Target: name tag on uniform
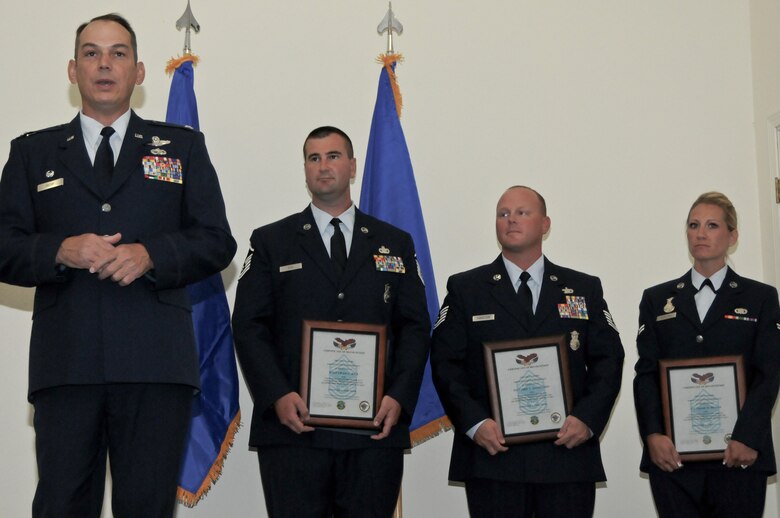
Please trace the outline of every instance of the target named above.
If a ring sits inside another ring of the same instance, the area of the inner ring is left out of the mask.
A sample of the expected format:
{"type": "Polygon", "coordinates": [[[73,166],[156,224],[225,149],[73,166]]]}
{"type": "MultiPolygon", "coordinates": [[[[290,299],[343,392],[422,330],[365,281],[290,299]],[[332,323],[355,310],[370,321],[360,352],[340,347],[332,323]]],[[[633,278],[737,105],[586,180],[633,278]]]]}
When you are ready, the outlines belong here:
{"type": "Polygon", "coordinates": [[[279,269],[280,273],[283,273],[296,270],[302,269],[302,263],[298,262],[300,263],[296,263],[280,266],[279,269]]]}
{"type": "Polygon", "coordinates": [[[62,186],[64,183],[64,178],[60,178],[58,179],[38,184],[37,188],[37,192],[41,192],[50,189],[62,186]]]}
{"type": "Polygon", "coordinates": [[[473,315],[472,318],[472,322],[476,322],[489,321],[495,320],[495,314],[485,314],[481,315],[473,315]]]}
{"type": "Polygon", "coordinates": [[[671,319],[676,318],[676,312],[671,312],[673,313],[670,313],[658,316],[656,319],[657,322],[663,321],[671,319]]]}

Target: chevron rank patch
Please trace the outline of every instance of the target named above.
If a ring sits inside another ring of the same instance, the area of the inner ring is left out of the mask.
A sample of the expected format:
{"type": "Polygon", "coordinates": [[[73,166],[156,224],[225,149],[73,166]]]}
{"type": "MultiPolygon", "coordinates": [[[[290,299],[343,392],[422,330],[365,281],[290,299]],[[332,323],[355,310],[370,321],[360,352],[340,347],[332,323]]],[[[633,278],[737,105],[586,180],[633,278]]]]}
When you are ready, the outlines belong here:
{"type": "Polygon", "coordinates": [[[239,281],[245,273],[250,269],[254,250],[251,246],[248,253],[238,277],[239,281]]]}
{"type": "Polygon", "coordinates": [[[645,324],[642,324],[639,328],[637,335],[637,337],[642,334],[642,333],[645,329],[645,324]]]}
{"type": "Polygon", "coordinates": [[[619,333],[613,318],[609,311],[605,309],[606,310],[603,310],[604,315],[609,326],[613,328],[615,331],[619,333]]]}
{"type": "Polygon", "coordinates": [[[423,286],[424,287],[425,287],[425,283],[423,277],[420,264],[416,254],[415,255],[415,261],[417,269],[418,276],[423,286]]]}
{"type": "Polygon", "coordinates": [[[446,318],[449,308],[449,306],[443,306],[440,310],[439,315],[436,321],[433,326],[434,331],[441,323],[443,323],[446,319],[446,318]]]}

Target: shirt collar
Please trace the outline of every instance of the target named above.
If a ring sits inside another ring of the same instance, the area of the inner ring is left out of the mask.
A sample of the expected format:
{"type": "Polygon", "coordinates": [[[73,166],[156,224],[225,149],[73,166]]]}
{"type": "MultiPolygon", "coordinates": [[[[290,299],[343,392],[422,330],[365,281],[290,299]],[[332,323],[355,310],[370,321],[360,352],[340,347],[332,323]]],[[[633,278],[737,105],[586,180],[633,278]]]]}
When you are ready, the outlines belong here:
{"type": "MultiPolygon", "coordinates": [[[[719,290],[725,279],[728,269],[727,265],[709,277],[713,285],[715,291],[719,290]]],[[[703,281],[707,278],[693,268],[691,270],[691,281],[694,287],[699,290],[703,281]]]]}
{"type": "MultiPolygon", "coordinates": [[[[321,235],[324,239],[327,230],[331,227],[330,222],[335,217],[316,207],[312,202],[310,206],[316,224],[321,235]]],[[[337,216],[350,234],[354,228],[355,218],[355,206],[353,203],[348,209],[341,214],[337,216]]]]}
{"type": "MultiPolygon", "coordinates": [[[[542,255],[526,270],[531,277],[531,281],[537,283],[540,287],[544,273],[544,256],[542,255]]],[[[520,267],[508,259],[502,254],[502,259],[513,286],[517,286],[520,276],[523,271],[520,267]]]]}
{"type": "MultiPolygon", "coordinates": [[[[80,115],[80,122],[85,144],[93,150],[96,150],[102,137],[100,133],[104,126],[96,120],[86,115],[81,110],[80,115]]],[[[128,110],[110,125],[115,131],[115,135],[119,142],[123,142],[129,123],[131,110],[128,110]]]]}

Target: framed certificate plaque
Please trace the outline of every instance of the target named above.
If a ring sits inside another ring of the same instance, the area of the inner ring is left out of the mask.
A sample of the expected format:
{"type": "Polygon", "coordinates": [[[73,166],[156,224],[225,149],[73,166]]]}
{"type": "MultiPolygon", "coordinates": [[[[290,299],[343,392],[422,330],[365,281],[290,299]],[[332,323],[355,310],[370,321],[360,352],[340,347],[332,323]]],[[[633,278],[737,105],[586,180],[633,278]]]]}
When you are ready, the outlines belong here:
{"type": "Polygon", "coordinates": [[[300,395],[311,413],[306,425],[348,428],[360,428],[375,429],[373,422],[383,396],[386,350],[386,326],[355,323],[316,321],[305,320],[303,324],[300,395]]]}
{"type": "Polygon", "coordinates": [[[530,339],[483,343],[483,348],[492,415],[503,434],[507,444],[530,442],[555,438],[572,407],[572,396],[567,349],[564,334],[530,339]]]}
{"type": "Polygon", "coordinates": [[[670,437],[683,461],[717,460],[722,459],[745,397],[745,381],[742,355],[688,359],[659,360],[660,385],[666,435],[670,437]]]}

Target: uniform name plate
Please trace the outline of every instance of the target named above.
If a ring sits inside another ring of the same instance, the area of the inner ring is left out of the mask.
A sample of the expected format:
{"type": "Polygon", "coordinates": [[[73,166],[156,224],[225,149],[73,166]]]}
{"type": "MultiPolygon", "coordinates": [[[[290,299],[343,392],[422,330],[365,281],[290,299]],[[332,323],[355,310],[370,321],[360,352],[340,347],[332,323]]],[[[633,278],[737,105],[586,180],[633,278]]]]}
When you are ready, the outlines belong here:
{"type": "Polygon", "coordinates": [[[483,348],[492,416],[500,428],[507,444],[512,444],[554,439],[572,408],[572,394],[565,334],[530,339],[483,343],[483,348]]]}
{"type": "Polygon", "coordinates": [[[310,413],[310,418],[305,421],[307,425],[345,428],[376,429],[373,423],[383,396],[386,352],[386,326],[355,323],[316,321],[305,320],[303,324],[303,335],[301,361],[301,381],[300,394],[310,413]]]}

